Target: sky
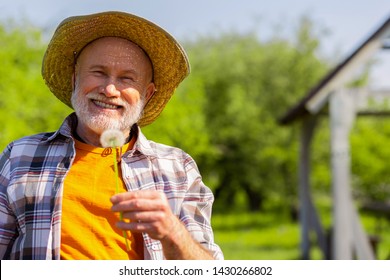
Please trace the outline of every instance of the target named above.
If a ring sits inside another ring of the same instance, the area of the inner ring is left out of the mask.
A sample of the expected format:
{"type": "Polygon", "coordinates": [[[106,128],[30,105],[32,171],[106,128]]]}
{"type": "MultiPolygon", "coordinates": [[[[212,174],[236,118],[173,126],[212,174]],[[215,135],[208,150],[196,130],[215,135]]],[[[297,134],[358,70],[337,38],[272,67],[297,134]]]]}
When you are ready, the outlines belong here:
{"type": "MultiPolygon", "coordinates": [[[[275,26],[282,26],[284,35],[288,36],[297,25],[300,18],[305,15],[310,17],[319,29],[328,31],[323,41],[323,54],[330,56],[335,56],[340,60],[344,58],[354,50],[377,28],[390,16],[390,0],[252,0],[117,0],[0,0],[0,20],[15,19],[26,19],[52,33],[53,29],[66,17],[110,10],[126,11],[151,20],[165,29],[179,40],[195,38],[200,35],[217,34],[218,32],[233,30],[239,32],[253,31],[255,29],[259,37],[266,39],[275,30],[275,26]]],[[[390,50],[381,58],[384,62],[379,68],[382,76],[381,81],[390,82],[382,73],[390,73],[390,50]]]]}

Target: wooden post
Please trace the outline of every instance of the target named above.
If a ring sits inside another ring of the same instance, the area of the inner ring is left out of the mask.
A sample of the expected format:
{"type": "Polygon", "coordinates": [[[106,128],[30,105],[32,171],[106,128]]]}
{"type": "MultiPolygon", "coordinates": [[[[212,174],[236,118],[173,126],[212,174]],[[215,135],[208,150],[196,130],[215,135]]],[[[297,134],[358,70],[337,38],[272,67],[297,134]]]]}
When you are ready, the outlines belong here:
{"type": "Polygon", "coordinates": [[[300,147],[299,170],[299,199],[300,203],[299,210],[299,218],[301,226],[301,247],[302,259],[310,259],[310,195],[309,197],[310,189],[310,147],[316,120],[314,117],[310,117],[304,120],[302,125],[300,147]]]}
{"type": "Polygon", "coordinates": [[[353,97],[353,91],[344,90],[340,90],[333,93],[330,97],[329,109],[330,113],[331,143],[332,186],[333,196],[333,236],[332,245],[333,259],[353,259],[355,251],[358,255],[358,258],[373,259],[374,257],[372,250],[368,243],[368,240],[359,221],[357,211],[353,204],[350,179],[350,159],[349,136],[356,115],[353,97]]]}
{"type": "Polygon", "coordinates": [[[310,166],[311,150],[311,143],[314,135],[314,131],[317,123],[318,116],[311,116],[303,120],[301,133],[299,167],[299,198],[300,202],[299,217],[301,225],[301,245],[302,259],[310,259],[310,231],[313,230],[317,233],[317,239],[319,246],[323,253],[324,257],[328,257],[328,248],[325,235],[317,212],[312,200],[310,189],[310,176],[311,170],[310,166]]]}
{"type": "Polygon", "coordinates": [[[350,175],[349,132],[353,123],[354,119],[353,101],[349,95],[340,90],[331,95],[329,106],[330,112],[331,140],[331,153],[333,204],[333,245],[332,249],[333,255],[333,259],[352,259],[353,254],[352,249],[352,229],[351,225],[352,217],[350,209],[351,207],[350,175]]]}

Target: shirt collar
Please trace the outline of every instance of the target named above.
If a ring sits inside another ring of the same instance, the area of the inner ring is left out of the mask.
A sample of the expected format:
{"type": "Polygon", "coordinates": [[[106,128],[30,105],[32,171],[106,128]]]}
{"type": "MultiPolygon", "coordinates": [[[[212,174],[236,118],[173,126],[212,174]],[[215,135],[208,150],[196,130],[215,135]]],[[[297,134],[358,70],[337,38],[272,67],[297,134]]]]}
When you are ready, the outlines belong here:
{"type": "MultiPolygon", "coordinates": [[[[62,136],[68,139],[72,139],[72,132],[77,126],[77,115],[73,112],[65,119],[59,129],[44,142],[48,142],[53,140],[58,137],[62,136]]],[[[145,136],[142,132],[140,127],[137,125],[136,127],[137,131],[136,135],[137,139],[134,145],[133,151],[137,151],[146,156],[156,157],[155,151],[150,144],[150,142],[145,136]]]]}
{"type": "Polygon", "coordinates": [[[68,139],[71,139],[72,137],[72,133],[73,129],[75,129],[77,125],[77,117],[75,113],[74,112],[69,115],[66,118],[63,122],[60,127],[54,134],[49,137],[44,141],[42,142],[48,142],[52,141],[57,138],[62,136],[68,139]]]}
{"type": "Polygon", "coordinates": [[[134,150],[137,151],[138,151],[146,156],[155,157],[156,157],[156,153],[154,149],[152,147],[149,140],[148,140],[142,132],[140,127],[138,125],[137,127],[138,131],[137,132],[137,139],[134,146],[134,150]]]}

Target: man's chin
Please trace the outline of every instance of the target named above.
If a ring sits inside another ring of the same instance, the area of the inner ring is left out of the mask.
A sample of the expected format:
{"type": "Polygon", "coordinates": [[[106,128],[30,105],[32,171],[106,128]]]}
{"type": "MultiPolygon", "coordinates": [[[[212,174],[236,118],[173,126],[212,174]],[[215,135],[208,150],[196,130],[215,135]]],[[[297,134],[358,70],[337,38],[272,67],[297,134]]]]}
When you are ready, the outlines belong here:
{"type": "Polygon", "coordinates": [[[79,122],[89,129],[95,133],[99,135],[106,130],[110,129],[114,129],[119,130],[124,132],[130,129],[134,123],[136,123],[139,118],[135,118],[134,116],[124,116],[120,119],[114,118],[108,118],[110,117],[100,115],[98,116],[91,114],[86,115],[80,112],[78,115],[79,122]]]}
{"type": "Polygon", "coordinates": [[[99,135],[103,133],[105,130],[112,129],[121,130],[122,132],[122,127],[118,122],[106,121],[96,120],[92,118],[87,121],[81,121],[84,125],[86,127],[90,130],[99,135]]]}

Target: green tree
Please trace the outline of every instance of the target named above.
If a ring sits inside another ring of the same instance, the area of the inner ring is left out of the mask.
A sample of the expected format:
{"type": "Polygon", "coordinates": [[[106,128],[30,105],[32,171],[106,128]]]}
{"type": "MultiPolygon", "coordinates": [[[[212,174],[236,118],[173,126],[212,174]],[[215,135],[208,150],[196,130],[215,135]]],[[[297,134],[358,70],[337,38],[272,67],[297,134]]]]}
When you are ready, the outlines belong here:
{"type": "Polygon", "coordinates": [[[61,123],[64,117],[70,110],[53,96],[46,87],[40,73],[43,54],[45,49],[45,45],[42,39],[42,31],[32,27],[27,23],[17,25],[9,23],[4,23],[0,25],[0,60],[3,64],[0,68],[0,90],[2,97],[0,101],[0,143],[1,151],[11,140],[35,133],[56,129],[61,123]]]}
{"type": "Polygon", "coordinates": [[[297,31],[294,42],[279,37],[262,43],[253,32],[242,34],[229,32],[216,36],[206,36],[187,43],[186,46],[192,66],[192,73],[157,122],[147,131],[154,135],[170,135],[165,139],[168,144],[173,143],[183,148],[188,148],[191,153],[195,150],[195,157],[206,179],[214,190],[217,198],[216,208],[226,209],[226,205],[233,205],[238,194],[244,193],[249,210],[258,210],[266,198],[275,194],[282,197],[295,194],[297,173],[296,169],[298,136],[294,127],[281,127],[277,122],[278,117],[303,95],[325,73],[326,65],[317,56],[319,41],[313,31],[311,20],[303,19],[297,31]]]}
{"type": "Polygon", "coordinates": [[[354,194],[359,200],[364,202],[371,201],[388,201],[390,194],[390,177],[389,172],[390,166],[389,162],[390,152],[388,145],[390,137],[390,124],[388,118],[358,118],[351,134],[351,160],[354,194]]]}

